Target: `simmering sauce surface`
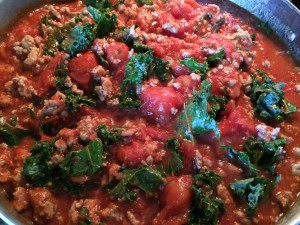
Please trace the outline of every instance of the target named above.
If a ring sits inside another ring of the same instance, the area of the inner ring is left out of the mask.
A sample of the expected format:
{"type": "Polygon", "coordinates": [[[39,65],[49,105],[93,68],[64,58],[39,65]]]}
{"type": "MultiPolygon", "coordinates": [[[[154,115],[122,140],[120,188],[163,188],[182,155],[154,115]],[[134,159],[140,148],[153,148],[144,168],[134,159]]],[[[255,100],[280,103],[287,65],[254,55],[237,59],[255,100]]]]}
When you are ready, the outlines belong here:
{"type": "Polygon", "coordinates": [[[197,3],[193,0],[85,0],[60,4],[44,5],[26,14],[17,21],[0,43],[0,182],[15,210],[34,224],[56,225],[121,224],[127,225],[234,224],[274,224],[295,202],[300,190],[300,115],[300,71],[289,54],[275,39],[265,23],[256,28],[248,22],[223,11],[217,5],[197,3]]]}

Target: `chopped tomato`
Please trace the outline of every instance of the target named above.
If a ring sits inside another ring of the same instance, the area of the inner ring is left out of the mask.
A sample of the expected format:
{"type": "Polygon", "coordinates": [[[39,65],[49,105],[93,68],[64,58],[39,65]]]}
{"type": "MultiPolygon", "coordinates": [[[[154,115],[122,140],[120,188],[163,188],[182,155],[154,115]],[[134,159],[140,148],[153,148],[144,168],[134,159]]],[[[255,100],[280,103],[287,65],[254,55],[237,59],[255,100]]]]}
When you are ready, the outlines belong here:
{"type": "Polygon", "coordinates": [[[92,72],[91,74],[92,69],[96,67],[98,63],[96,56],[92,52],[88,51],[88,52],[82,54],[74,58],[69,62],[68,67],[70,72],[69,74],[71,78],[75,80],[84,91],[88,92],[89,90],[92,79],[92,72]]]}
{"type": "Polygon", "coordinates": [[[181,109],[183,105],[183,98],[180,93],[175,91],[172,87],[149,87],[141,93],[141,98],[142,102],[141,109],[143,115],[148,119],[153,122],[157,122],[162,124],[166,123],[176,116],[176,115],[181,109]]]}
{"type": "Polygon", "coordinates": [[[161,202],[163,207],[161,211],[157,215],[152,224],[155,225],[173,225],[186,224],[188,221],[189,208],[190,206],[192,195],[191,185],[192,183],[192,178],[189,176],[182,176],[178,177],[169,177],[165,186],[161,194],[161,202]]]}
{"type": "Polygon", "coordinates": [[[109,44],[107,48],[106,49],[106,58],[108,61],[109,65],[113,68],[120,67],[118,66],[123,65],[127,63],[129,56],[129,49],[125,43],[119,42],[114,42],[110,44],[109,44]]]}

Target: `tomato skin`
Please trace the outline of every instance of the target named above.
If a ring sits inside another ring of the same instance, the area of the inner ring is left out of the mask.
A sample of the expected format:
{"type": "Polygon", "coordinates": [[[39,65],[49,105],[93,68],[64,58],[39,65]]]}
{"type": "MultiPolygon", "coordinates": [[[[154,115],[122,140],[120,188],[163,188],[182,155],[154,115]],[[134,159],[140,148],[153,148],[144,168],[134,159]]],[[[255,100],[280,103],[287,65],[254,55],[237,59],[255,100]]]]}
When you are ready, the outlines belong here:
{"type": "Polygon", "coordinates": [[[144,144],[142,142],[134,141],[132,143],[125,145],[120,146],[117,151],[116,156],[118,160],[119,161],[129,167],[133,168],[139,166],[137,165],[141,165],[141,161],[146,160],[146,159],[149,154],[147,154],[144,144]]]}
{"type": "Polygon", "coordinates": [[[98,62],[96,57],[93,52],[88,51],[70,60],[68,67],[70,72],[69,74],[72,79],[75,80],[82,89],[87,92],[89,91],[90,84],[92,79],[92,75],[91,73],[92,69],[98,65],[98,62]]]}
{"type": "Polygon", "coordinates": [[[128,46],[124,43],[120,42],[114,42],[110,44],[109,44],[107,48],[106,49],[106,58],[109,64],[112,68],[116,68],[127,63],[129,54],[129,50],[128,46]]]}
{"type": "Polygon", "coordinates": [[[141,110],[142,114],[151,122],[157,122],[161,124],[164,124],[171,120],[176,116],[177,112],[182,108],[184,103],[183,98],[180,93],[175,91],[172,87],[149,87],[143,91],[140,97],[142,101],[141,110]]]}
{"type": "Polygon", "coordinates": [[[221,136],[223,143],[229,144],[234,143],[238,143],[243,144],[244,141],[250,136],[257,136],[256,125],[254,121],[248,116],[247,112],[240,108],[236,108],[229,116],[228,118],[222,121],[220,121],[218,126],[221,134],[221,136]]]}
{"type": "Polygon", "coordinates": [[[171,177],[167,178],[167,182],[161,194],[160,200],[163,207],[161,211],[157,215],[152,224],[155,225],[177,225],[184,224],[188,222],[189,207],[191,202],[192,194],[191,186],[192,182],[192,178],[189,176],[180,176],[178,177],[171,177]]]}

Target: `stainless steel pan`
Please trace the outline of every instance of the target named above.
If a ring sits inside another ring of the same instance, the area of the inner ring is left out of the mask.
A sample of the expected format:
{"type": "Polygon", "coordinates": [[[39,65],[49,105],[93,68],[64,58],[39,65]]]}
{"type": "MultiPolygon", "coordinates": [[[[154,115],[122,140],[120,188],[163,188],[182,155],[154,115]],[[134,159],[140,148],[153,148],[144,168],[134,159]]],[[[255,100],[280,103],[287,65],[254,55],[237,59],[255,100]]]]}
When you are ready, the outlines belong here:
{"type": "MultiPolygon", "coordinates": [[[[249,19],[255,19],[254,16],[265,22],[268,22],[269,26],[286,45],[296,60],[296,61],[300,62],[300,11],[287,0],[197,0],[201,2],[221,5],[221,6],[230,12],[235,13],[249,14],[249,19]]],[[[0,27],[0,34],[5,33],[5,29],[13,20],[17,18],[20,13],[24,8],[34,4],[44,3],[49,1],[41,0],[0,0],[0,16],[1,20],[0,27]]],[[[8,225],[18,225],[31,224],[25,220],[13,210],[6,198],[5,193],[0,191],[0,216],[8,225]]],[[[278,225],[300,225],[300,200],[299,198],[292,208],[278,223],[278,225]]]]}

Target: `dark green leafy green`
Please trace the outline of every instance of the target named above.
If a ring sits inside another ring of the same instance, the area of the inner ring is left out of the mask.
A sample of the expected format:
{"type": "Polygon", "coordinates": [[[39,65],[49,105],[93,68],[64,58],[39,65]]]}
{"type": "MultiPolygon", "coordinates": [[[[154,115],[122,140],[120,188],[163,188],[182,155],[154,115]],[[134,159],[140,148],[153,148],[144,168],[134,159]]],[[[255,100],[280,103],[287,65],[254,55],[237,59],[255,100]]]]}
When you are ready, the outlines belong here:
{"type": "Polygon", "coordinates": [[[153,5],[153,2],[150,0],[135,0],[135,1],[139,6],[148,5],[153,5]]]}
{"type": "Polygon", "coordinates": [[[96,105],[95,101],[89,99],[85,96],[76,95],[69,89],[63,92],[66,95],[65,104],[69,111],[70,110],[72,112],[76,112],[79,108],[83,106],[83,105],[96,106],[96,105]]]}
{"type": "Polygon", "coordinates": [[[109,33],[115,30],[117,23],[117,19],[116,15],[110,12],[110,10],[106,10],[102,8],[97,8],[90,6],[88,6],[88,11],[96,23],[95,34],[96,37],[101,38],[105,37],[105,36],[109,35],[109,33]]]}
{"type": "Polygon", "coordinates": [[[87,6],[91,6],[96,8],[100,10],[103,9],[111,9],[112,7],[112,5],[110,0],[84,0],[84,4],[87,6]]]}
{"type": "Polygon", "coordinates": [[[283,147],[286,143],[286,139],[278,139],[270,142],[266,142],[266,143],[259,140],[257,140],[253,137],[249,137],[245,144],[245,151],[248,156],[249,156],[251,163],[255,164],[268,170],[272,175],[275,171],[276,163],[279,157],[282,153],[282,149],[283,147]]]}
{"type": "Polygon", "coordinates": [[[92,176],[101,169],[103,149],[102,148],[102,143],[98,141],[92,141],[85,147],[67,154],[64,160],[58,164],[53,164],[50,159],[57,149],[54,144],[56,140],[54,139],[51,141],[44,141],[36,142],[34,146],[31,150],[31,155],[27,157],[23,166],[22,175],[24,175],[28,182],[29,182],[35,186],[47,186],[56,188],[61,187],[66,191],[72,191],[76,192],[81,189],[89,185],[90,181],[84,184],[77,184],[72,182],[70,178],[75,176],[92,176]],[[55,183],[55,187],[51,185],[55,183]]]}
{"type": "Polygon", "coordinates": [[[204,169],[199,171],[193,176],[192,193],[193,193],[192,200],[192,204],[190,212],[190,218],[188,224],[191,225],[205,224],[216,225],[219,217],[221,215],[225,212],[225,206],[223,201],[215,197],[216,195],[216,187],[221,181],[221,176],[220,176],[212,171],[204,169]]]}
{"type": "Polygon", "coordinates": [[[92,176],[93,175],[100,170],[101,167],[103,162],[102,163],[103,148],[102,143],[98,140],[94,140],[89,143],[89,144],[78,151],[73,151],[67,155],[65,159],[59,164],[60,169],[62,173],[62,177],[84,176],[84,175],[88,176],[92,176]]]}
{"type": "Polygon", "coordinates": [[[137,88],[141,85],[142,81],[152,76],[157,76],[158,80],[162,82],[167,81],[168,77],[169,68],[168,67],[168,62],[161,59],[153,56],[153,50],[144,45],[141,45],[142,50],[140,49],[139,53],[131,57],[126,65],[125,72],[125,78],[123,79],[121,87],[122,93],[113,97],[119,99],[119,106],[123,108],[138,108],[141,102],[138,97],[136,92],[137,88]]]}
{"type": "Polygon", "coordinates": [[[210,108],[209,115],[216,120],[217,119],[220,117],[220,112],[224,111],[226,108],[226,103],[229,101],[224,97],[222,96],[212,95],[208,97],[208,101],[210,108]]]}
{"type": "Polygon", "coordinates": [[[72,56],[75,56],[76,54],[81,52],[87,49],[91,44],[95,38],[94,29],[94,25],[87,23],[86,24],[80,25],[77,26],[72,29],[65,35],[64,39],[61,44],[61,48],[66,52],[72,56]]]}
{"type": "Polygon", "coordinates": [[[22,137],[26,136],[30,136],[35,135],[34,132],[25,129],[20,127],[13,126],[7,123],[3,122],[0,121],[0,139],[1,139],[10,147],[12,147],[19,144],[22,137]]]}
{"type": "Polygon", "coordinates": [[[239,165],[243,168],[243,170],[247,172],[247,176],[249,177],[253,177],[258,176],[259,172],[255,167],[250,161],[250,159],[247,153],[242,151],[236,152],[232,147],[228,146],[227,149],[228,155],[230,160],[239,165]]]}
{"type": "Polygon", "coordinates": [[[208,113],[208,99],[210,95],[211,88],[211,84],[208,80],[204,80],[201,85],[201,88],[199,92],[195,92],[193,97],[188,102],[184,104],[184,108],[183,112],[179,115],[179,123],[177,127],[178,132],[185,138],[194,141],[194,135],[200,135],[200,136],[212,131],[219,141],[220,137],[220,132],[218,128],[217,123],[208,113]]]}
{"type": "Polygon", "coordinates": [[[248,206],[247,211],[248,216],[251,217],[253,216],[255,212],[259,202],[260,201],[266,196],[271,186],[272,187],[273,186],[271,181],[267,178],[263,177],[257,177],[255,178],[250,178],[243,180],[238,181],[230,184],[230,189],[237,195],[246,202],[248,206]]]}
{"type": "Polygon", "coordinates": [[[168,80],[168,76],[169,70],[168,66],[169,62],[163,60],[157,57],[154,57],[153,60],[152,68],[153,72],[157,78],[160,82],[164,82],[168,80]]]}
{"type": "Polygon", "coordinates": [[[125,78],[122,83],[122,89],[126,89],[131,86],[137,86],[141,84],[142,80],[146,78],[151,65],[153,59],[153,55],[152,52],[148,51],[145,53],[140,53],[134,56],[132,56],[126,66],[125,78]]]}
{"type": "Polygon", "coordinates": [[[128,201],[134,201],[138,195],[136,188],[137,188],[147,193],[149,193],[157,191],[160,185],[164,184],[164,179],[159,171],[150,167],[142,166],[135,169],[126,169],[121,172],[123,174],[123,178],[118,182],[116,186],[109,190],[110,194],[117,198],[124,199],[128,201]]]}
{"type": "Polygon", "coordinates": [[[121,108],[125,108],[130,109],[130,108],[134,109],[139,107],[141,103],[141,102],[138,97],[135,90],[129,89],[122,93],[114,96],[114,98],[118,98],[119,100],[119,105],[121,108]]]}
{"type": "Polygon", "coordinates": [[[267,76],[265,72],[258,70],[257,69],[256,74],[252,75],[252,87],[248,95],[249,95],[254,106],[255,115],[260,119],[267,123],[280,122],[289,115],[293,113],[297,110],[296,106],[289,102],[284,98],[284,91],[281,89],[284,87],[284,83],[280,82],[278,83],[274,82],[267,76]],[[262,81],[258,81],[257,77],[261,77],[262,81]]]}
{"type": "Polygon", "coordinates": [[[97,127],[97,132],[98,136],[101,140],[103,144],[105,150],[108,146],[120,141],[121,139],[121,129],[115,128],[109,130],[105,124],[103,124],[97,127]]]}
{"type": "MultiPolygon", "coordinates": [[[[132,27],[123,27],[117,30],[114,35],[114,38],[119,41],[124,42],[129,48],[133,48],[135,42],[138,41],[139,38],[138,37],[134,32],[135,26],[130,26],[132,27]]],[[[137,50],[136,52],[138,52],[137,50]]]]}
{"type": "Polygon", "coordinates": [[[213,66],[218,63],[224,58],[225,54],[225,49],[223,48],[218,52],[213,54],[209,54],[207,58],[207,61],[210,66],[213,66]]]}
{"type": "MultiPolygon", "coordinates": [[[[70,33],[74,28],[75,30],[76,25],[80,20],[81,22],[81,18],[80,16],[76,16],[72,22],[66,23],[63,27],[54,29],[54,30],[53,34],[49,37],[45,44],[45,46],[43,50],[44,52],[44,54],[54,56],[56,51],[61,50],[63,50],[62,46],[62,42],[68,37],[70,38],[70,33]]],[[[85,31],[89,31],[88,29],[85,31]]],[[[77,36],[79,35],[74,35],[77,36]]]]}
{"type": "Polygon", "coordinates": [[[125,77],[122,83],[121,88],[123,92],[123,93],[117,96],[119,99],[119,104],[121,107],[128,108],[136,108],[140,105],[140,101],[136,93],[136,88],[141,85],[143,79],[144,79],[148,76],[148,72],[150,69],[153,59],[153,54],[150,50],[145,53],[139,53],[136,55],[132,56],[126,66],[125,73],[125,77]]]}
{"type": "Polygon", "coordinates": [[[23,168],[22,173],[33,185],[38,186],[47,186],[50,181],[51,183],[54,179],[53,176],[54,170],[53,166],[49,163],[51,156],[55,151],[56,149],[54,145],[55,140],[49,141],[51,142],[45,141],[35,142],[34,146],[31,150],[31,155],[26,158],[23,168]]]}
{"type": "Polygon", "coordinates": [[[208,71],[208,64],[209,63],[205,62],[202,64],[198,63],[195,58],[188,58],[181,60],[180,63],[186,66],[192,70],[192,72],[196,73],[197,74],[202,76],[200,77],[204,80],[208,71]]]}
{"type": "Polygon", "coordinates": [[[169,160],[167,164],[168,164],[166,169],[168,174],[173,174],[177,175],[183,167],[183,156],[181,152],[180,151],[180,144],[177,138],[172,138],[166,142],[166,148],[170,150],[171,150],[171,155],[169,160]]]}

